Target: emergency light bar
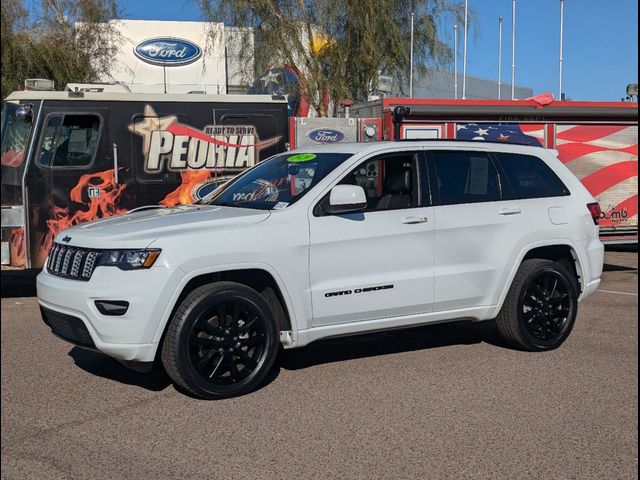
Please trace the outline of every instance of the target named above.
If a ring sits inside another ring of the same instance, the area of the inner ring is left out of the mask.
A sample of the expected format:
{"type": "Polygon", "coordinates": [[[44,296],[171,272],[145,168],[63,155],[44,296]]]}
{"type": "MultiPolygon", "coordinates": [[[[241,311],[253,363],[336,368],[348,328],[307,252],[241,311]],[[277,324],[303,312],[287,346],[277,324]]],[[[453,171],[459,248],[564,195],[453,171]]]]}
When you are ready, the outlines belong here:
{"type": "Polygon", "coordinates": [[[32,79],[25,79],[24,84],[24,90],[45,91],[54,91],[54,81],[49,79],[42,79],[34,78],[32,79]]]}

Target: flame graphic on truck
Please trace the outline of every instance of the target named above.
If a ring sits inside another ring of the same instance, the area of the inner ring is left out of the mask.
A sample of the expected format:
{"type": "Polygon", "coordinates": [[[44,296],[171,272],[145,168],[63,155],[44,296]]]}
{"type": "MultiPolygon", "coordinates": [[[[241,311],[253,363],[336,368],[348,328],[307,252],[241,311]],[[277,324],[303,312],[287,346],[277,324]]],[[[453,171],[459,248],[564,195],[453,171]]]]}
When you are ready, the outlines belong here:
{"type": "Polygon", "coordinates": [[[196,199],[194,197],[194,193],[200,185],[207,182],[211,177],[211,171],[207,170],[187,170],[180,172],[181,182],[179,187],[170,193],[163,199],[158,204],[170,207],[178,205],[185,205],[193,203],[196,199]]]}
{"type": "Polygon", "coordinates": [[[79,208],[70,214],[71,207],[57,207],[51,200],[50,217],[46,222],[47,229],[39,242],[35,260],[36,264],[42,264],[53,244],[55,238],[59,232],[74,225],[126,213],[128,209],[117,206],[120,198],[127,185],[115,185],[114,169],[106,171],[82,175],[76,185],[71,191],[69,197],[72,203],[83,205],[86,209],[79,208]],[[85,200],[82,195],[90,187],[99,189],[100,194],[85,200]]]}

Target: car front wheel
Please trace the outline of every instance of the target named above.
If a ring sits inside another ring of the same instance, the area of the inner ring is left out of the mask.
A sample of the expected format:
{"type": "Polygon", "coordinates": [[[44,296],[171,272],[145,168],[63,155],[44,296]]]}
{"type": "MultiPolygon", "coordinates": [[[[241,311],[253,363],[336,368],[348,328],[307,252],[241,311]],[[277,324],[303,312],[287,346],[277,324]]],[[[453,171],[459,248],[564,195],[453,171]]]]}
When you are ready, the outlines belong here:
{"type": "Polygon", "coordinates": [[[174,382],[192,395],[207,399],[223,398],[245,394],[258,387],[272,367],[278,350],[278,332],[270,307],[260,294],[247,286],[233,282],[219,282],[199,287],[191,292],[180,305],[169,325],[162,347],[162,360],[167,372],[174,382]]]}

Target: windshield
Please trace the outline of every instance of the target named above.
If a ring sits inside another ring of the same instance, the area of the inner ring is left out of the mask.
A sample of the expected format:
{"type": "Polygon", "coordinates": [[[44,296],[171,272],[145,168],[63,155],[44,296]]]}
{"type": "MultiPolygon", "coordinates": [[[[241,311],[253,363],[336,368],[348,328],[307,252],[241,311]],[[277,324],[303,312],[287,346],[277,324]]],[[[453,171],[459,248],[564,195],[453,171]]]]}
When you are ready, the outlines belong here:
{"type": "Polygon", "coordinates": [[[352,154],[330,153],[288,153],[275,156],[259,164],[242,175],[231,181],[218,192],[214,192],[213,197],[208,203],[214,205],[261,209],[267,210],[285,208],[302,198],[306,193],[329,173],[348,158],[352,154]]]}
{"type": "Polygon", "coordinates": [[[21,184],[25,161],[25,152],[31,128],[31,122],[21,119],[16,116],[16,111],[19,105],[11,103],[5,103],[2,111],[1,134],[1,165],[2,173],[1,177],[2,189],[2,205],[18,205],[22,203],[21,188],[21,184]]]}
{"type": "Polygon", "coordinates": [[[1,164],[12,167],[20,167],[24,161],[25,150],[31,126],[30,122],[17,118],[16,114],[17,104],[5,103],[2,113],[2,132],[1,155],[1,164]]]}

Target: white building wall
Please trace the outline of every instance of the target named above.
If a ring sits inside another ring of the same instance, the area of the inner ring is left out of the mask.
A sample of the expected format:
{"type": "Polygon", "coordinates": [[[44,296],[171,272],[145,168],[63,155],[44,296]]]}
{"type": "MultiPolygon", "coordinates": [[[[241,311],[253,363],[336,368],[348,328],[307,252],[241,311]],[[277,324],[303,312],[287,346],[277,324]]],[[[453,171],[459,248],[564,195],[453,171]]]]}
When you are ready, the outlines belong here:
{"type": "Polygon", "coordinates": [[[224,25],[220,23],[169,21],[116,20],[111,23],[118,32],[118,48],[112,70],[108,77],[100,80],[107,82],[116,82],[124,84],[134,93],[183,93],[199,91],[211,94],[226,93],[225,42],[224,25]],[[199,46],[202,51],[201,57],[190,64],[178,66],[162,66],[150,64],[134,55],[134,49],[141,41],[160,37],[174,37],[190,41],[199,46]]]}

